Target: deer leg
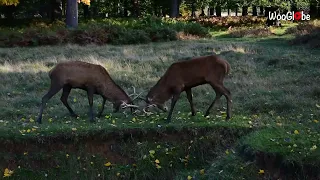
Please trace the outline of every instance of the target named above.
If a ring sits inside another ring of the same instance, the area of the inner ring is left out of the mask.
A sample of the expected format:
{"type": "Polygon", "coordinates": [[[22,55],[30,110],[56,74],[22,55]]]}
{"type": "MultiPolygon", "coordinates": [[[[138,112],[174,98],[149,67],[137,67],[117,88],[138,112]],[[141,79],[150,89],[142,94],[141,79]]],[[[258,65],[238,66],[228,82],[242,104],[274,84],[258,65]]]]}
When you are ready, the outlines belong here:
{"type": "Polygon", "coordinates": [[[192,97],[192,94],[191,89],[187,89],[186,91],[187,97],[188,100],[191,108],[192,116],[195,116],[196,112],[195,114],[196,111],[193,103],[192,97]]]}
{"type": "Polygon", "coordinates": [[[114,111],[113,109],[113,113],[117,113],[118,112],[120,108],[120,104],[114,104],[113,107],[114,111]]]}
{"type": "Polygon", "coordinates": [[[93,115],[93,100],[94,90],[92,88],[88,88],[87,91],[88,98],[89,104],[89,110],[90,122],[94,122],[93,115]]]}
{"type": "Polygon", "coordinates": [[[47,102],[57,93],[61,90],[62,87],[60,85],[52,84],[52,83],[51,81],[51,86],[48,92],[43,96],[42,101],[40,108],[39,117],[38,115],[37,121],[40,125],[42,122],[42,117],[43,111],[45,107],[47,102]]]}
{"type": "Polygon", "coordinates": [[[98,118],[100,118],[104,110],[104,107],[106,102],[106,98],[103,97],[103,100],[102,107],[98,115],[98,118]]]}
{"type": "Polygon", "coordinates": [[[176,93],[178,94],[173,95],[173,97],[171,101],[171,107],[167,117],[167,122],[169,123],[171,120],[172,115],[174,107],[178,99],[179,99],[180,93],[176,93]]]}
{"type": "Polygon", "coordinates": [[[63,92],[61,97],[60,99],[65,106],[68,110],[72,117],[78,117],[78,115],[74,113],[74,112],[70,106],[69,105],[67,100],[69,95],[71,91],[71,86],[67,85],[66,84],[63,88],[63,92]]]}
{"type": "Polygon", "coordinates": [[[230,91],[227,89],[222,85],[210,85],[215,89],[216,95],[216,97],[212,103],[209,107],[205,115],[206,116],[208,115],[211,108],[213,107],[217,100],[219,100],[222,95],[224,95],[226,97],[227,101],[227,113],[226,120],[229,120],[231,117],[231,108],[232,104],[231,95],[230,91]]]}
{"type": "Polygon", "coordinates": [[[214,90],[216,94],[216,97],[215,98],[208,108],[205,114],[205,116],[208,116],[210,112],[210,111],[217,101],[221,98],[222,94],[220,89],[216,86],[214,84],[210,84],[214,90]]]}
{"type": "Polygon", "coordinates": [[[226,98],[227,102],[227,113],[226,120],[229,120],[231,117],[232,99],[231,94],[229,90],[223,86],[221,87],[223,90],[223,94],[226,98]]]}

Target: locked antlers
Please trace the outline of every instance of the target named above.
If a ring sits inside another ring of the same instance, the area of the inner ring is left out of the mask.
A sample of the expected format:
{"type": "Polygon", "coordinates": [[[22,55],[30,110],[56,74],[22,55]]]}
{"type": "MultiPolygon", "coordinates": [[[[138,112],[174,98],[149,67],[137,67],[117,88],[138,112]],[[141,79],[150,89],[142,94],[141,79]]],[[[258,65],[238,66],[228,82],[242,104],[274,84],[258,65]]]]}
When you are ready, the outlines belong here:
{"type": "Polygon", "coordinates": [[[132,86],[133,90],[133,93],[128,96],[130,97],[134,95],[136,95],[136,97],[131,100],[133,101],[137,99],[140,99],[146,101],[146,100],[141,97],[140,97],[143,92],[143,91],[138,94],[137,95],[136,90],[134,86],[132,86]]]}

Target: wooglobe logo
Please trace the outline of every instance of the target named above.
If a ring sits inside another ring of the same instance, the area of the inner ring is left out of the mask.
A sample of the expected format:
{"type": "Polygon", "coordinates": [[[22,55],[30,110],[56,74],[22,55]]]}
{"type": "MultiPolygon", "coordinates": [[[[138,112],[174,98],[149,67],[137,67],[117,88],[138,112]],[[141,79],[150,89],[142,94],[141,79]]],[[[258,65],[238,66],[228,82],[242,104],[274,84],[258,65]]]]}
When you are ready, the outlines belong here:
{"type": "Polygon", "coordinates": [[[305,14],[304,11],[300,11],[296,12],[292,11],[290,13],[290,11],[285,14],[278,14],[275,12],[271,13],[270,11],[269,14],[269,19],[272,20],[282,20],[286,21],[297,20],[310,20],[310,16],[309,14],[305,14]]]}

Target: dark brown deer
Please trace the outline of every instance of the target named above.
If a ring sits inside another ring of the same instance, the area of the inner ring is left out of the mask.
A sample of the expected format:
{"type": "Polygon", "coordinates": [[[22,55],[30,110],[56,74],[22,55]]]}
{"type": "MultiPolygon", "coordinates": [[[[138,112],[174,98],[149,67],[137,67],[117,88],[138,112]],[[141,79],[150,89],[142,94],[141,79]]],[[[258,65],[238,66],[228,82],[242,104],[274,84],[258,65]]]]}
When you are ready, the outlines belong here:
{"type": "Polygon", "coordinates": [[[226,61],[216,55],[208,55],[210,56],[197,57],[190,60],[185,60],[174,63],[169,67],[165,73],[156,84],[156,85],[151,88],[147,95],[146,100],[146,106],[144,109],[144,113],[150,107],[157,107],[163,111],[167,113],[167,109],[162,105],[171,98],[171,107],[166,120],[170,123],[173,110],[176,103],[179,98],[180,94],[184,91],[186,92],[187,98],[190,104],[192,116],[194,116],[196,112],[194,105],[193,105],[191,88],[201,85],[206,84],[210,84],[214,90],[216,94],[215,98],[207,110],[205,116],[209,115],[210,110],[223,94],[227,100],[227,113],[226,120],[229,120],[231,117],[231,109],[232,103],[231,94],[229,90],[225,87],[223,83],[225,76],[229,74],[230,70],[230,64],[226,61]]]}
{"type": "Polygon", "coordinates": [[[39,115],[37,121],[39,123],[41,123],[43,110],[47,102],[51,98],[62,89],[64,90],[60,99],[64,105],[69,111],[72,117],[78,117],[69,105],[67,101],[69,95],[72,88],[76,88],[81,89],[87,91],[88,98],[89,102],[89,110],[90,122],[94,122],[93,118],[93,112],[92,108],[93,104],[93,98],[94,94],[101,95],[103,99],[102,108],[97,116],[100,118],[103,112],[106,100],[113,102],[114,112],[118,112],[121,107],[123,109],[129,107],[131,108],[131,114],[133,108],[138,108],[138,106],[133,105],[133,101],[125,92],[125,91],[114,82],[105,68],[100,65],[93,64],[80,61],[71,61],[69,62],[63,62],[58,64],[49,72],[49,76],[51,80],[51,85],[49,91],[43,96],[39,115]]]}

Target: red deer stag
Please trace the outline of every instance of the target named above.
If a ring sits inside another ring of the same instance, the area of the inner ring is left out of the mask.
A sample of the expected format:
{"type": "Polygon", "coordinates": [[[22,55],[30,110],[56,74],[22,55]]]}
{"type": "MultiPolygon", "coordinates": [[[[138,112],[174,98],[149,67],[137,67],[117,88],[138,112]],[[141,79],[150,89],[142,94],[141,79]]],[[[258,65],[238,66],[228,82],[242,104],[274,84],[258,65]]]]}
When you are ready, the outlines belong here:
{"type": "Polygon", "coordinates": [[[214,90],[216,94],[215,98],[207,110],[205,116],[209,114],[210,110],[223,94],[226,98],[227,102],[227,113],[226,120],[229,120],[231,117],[231,109],[232,103],[231,94],[229,90],[225,87],[223,83],[225,76],[229,74],[230,70],[230,64],[226,61],[219,57],[215,55],[208,55],[210,56],[197,57],[190,60],[185,60],[174,63],[169,67],[165,73],[156,84],[156,85],[151,88],[147,95],[146,100],[146,106],[144,109],[144,113],[150,107],[157,107],[163,111],[167,113],[167,109],[162,105],[171,98],[171,107],[166,120],[170,123],[173,110],[176,103],[179,98],[180,94],[185,91],[189,102],[191,107],[192,116],[194,116],[196,112],[195,108],[192,101],[192,95],[191,88],[201,85],[206,84],[210,84],[214,90]]]}
{"type": "Polygon", "coordinates": [[[60,99],[64,105],[69,111],[72,117],[79,117],[74,112],[67,102],[68,97],[72,88],[76,88],[81,89],[87,91],[88,98],[89,102],[89,110],[90,122],[94,122],[93,117],[93,112],[92,108],[93,104],[93,98],[94,94],[101,95],[103,99],[102,108],[97,116],[100,118],[103,112],[106,100],[113,102],[114,112],[118,112],[121,107],[123,109],[129,107],[131,108],[131,114],[133,108],[138,108],[138,106],[133,105],[133,100],[126,94],[124,90],[115,83],[110,76],[106,69],[99,65],[84,62],[80,61],[71,61],[69,62],[63,62],[58,64],[49,72],[49,76],[51,80],[51,85],[49,91],[43,96],[39,115],[37,121],[39,123],[41,123],[43,111],[44,108],[49,99],[51,98],[62,89],[64,90],[60,99]]]}

